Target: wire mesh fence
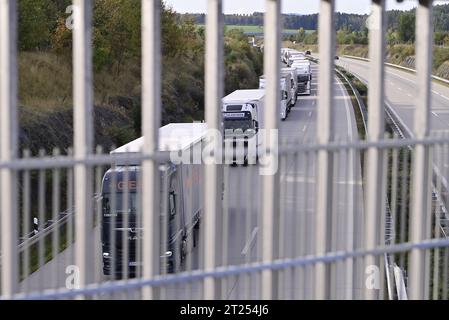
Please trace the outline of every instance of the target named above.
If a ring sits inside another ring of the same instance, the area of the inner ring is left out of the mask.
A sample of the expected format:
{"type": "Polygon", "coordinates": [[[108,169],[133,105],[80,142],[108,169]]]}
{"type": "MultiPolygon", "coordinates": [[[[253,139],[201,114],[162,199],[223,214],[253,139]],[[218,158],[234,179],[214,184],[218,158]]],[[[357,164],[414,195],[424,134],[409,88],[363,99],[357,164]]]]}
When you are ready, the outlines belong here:
{"type": "MultiPolygon", "coordinates": [[[[447,200],[447,163],[449,136],[429,136],[432,1],[419,1],[416,16],[417,30],[417,98],[413,136],[407,139],[385,138],[384,81],[385,0],[373,0],[370,22],[370,70],[366,140],[360,141],[349,131],[346,138],[336,138],[343,124],[335,121],[337,102],[349,110],[340,84],[334,77],[334,0],[320,0],[318,78],[312,87],[305,113],[315,111],[312,136],[299,138],[301,128],[289,128],[296,134],[288,141],[282,131],[287,125],[279,122],[281,29],[281,1],[266,0],[264,43],[266,93],[263,130],[270,134],[264,140],[262,131],[254,136],[262,140],[256,165],[247,157],[252,139],[245,137],[239,154],[238,143],[221,140],[223,83],[223,21],[221,0],[209,0],[206,28],[205,124],[180,125],[185,131],[165,141],[170,125],[160,129],[161,95],[160,0],[142,0],[142,138],[111,152],[93,148],[92,87],[92,0],[75,0],[73,39],[74,105],[74,147],[66,155],[57,149],[50,155],[18,152],[17,87],[16,57],[17,5],[14,0],[2,0],[0,5],[0,124],[1,298],[48,299],[392,299],[447,299],[449,250],[447,200]]],[[[348,110],[348,130],[352,126],[348,110]]]]}
{"type": "Polygon", "coordinates": [[[268,270],[273,276],[273,291],[278,299],[314,299],[314,274],[317,263],[323,262],[327,270],[327,281],[330,299],[363,299],[366,290],[372,290],[381,298],[403,298],[407,296],[411,249],[424,252],[425,288],[429,299],[447,299],[448,251],[448,219],[446,207],[446,170],[435,176],[427,193],[429,198],[425,241],[412,243],[409,236],[413,152],[417,144],[424,143],[432,158],[432,167],[443,168],[449,147],[447,136],[429,140],[414,140],[386,139],[374,144],[363,141],[341,142],[324,145],[308,142],[291,141],[282,144],[278,156],[278,167],[280,211],[275,214],[274,225],[263,226],[260,165],[224,164],[220,166],[223,176],[222,213],[216,239],[219,243],[219,266],[211,270],[204,269],[205,242],[204,209],[204,163],[176,162],[162,153],[158,154],[161,204],[158,212],[160,241],[153,259],[157,260],[158,270],[155,278],[147,280],[142,277],[142,216],[150,213],[142,211],[142,175],[141,164],[144,158],[141,153],[105,154],[99,153],[85,162],[91,172],[88,182],[94,190],[94,197],[88,200],[93,211],[86,226],[88,252],[86,286],[81,285],[75,252],[75,219],[73,203],[74,181],[74,159],[70,156],[53,155],[40,158],[23,158],[13,163],[2,163],[2,168],[13,167],[18,177],[19,202],[18,277],[19,291],[15,298],[54,298],[137,299],[142,297],[142,289],[148,286],[155,288],[156,297],[162,299],[200,299],[204,297],[204,279],[211,278],[217,280],[217,299],[260,299],[262,295],[262,272],[268,270]],[[385,201],[384,212],[378,215],[378,236],[375,248],[366,249],[364,227],[366,222],[363,181],[366,177],[366,160],[368,149],[375,147],[383,154],[382,185],[385,201]],[[317,156],[320,151],[327,151],[334,167],[332,179],[332,209],[329,213],[328,252],[322,255],[316,253],[316,244],[317,156]],[[263,261],[263,237],[268,227],[277,239],[273,261],[263,261]],[[375,264],[366,264],[367,256],[372,256],[375,264]]]}

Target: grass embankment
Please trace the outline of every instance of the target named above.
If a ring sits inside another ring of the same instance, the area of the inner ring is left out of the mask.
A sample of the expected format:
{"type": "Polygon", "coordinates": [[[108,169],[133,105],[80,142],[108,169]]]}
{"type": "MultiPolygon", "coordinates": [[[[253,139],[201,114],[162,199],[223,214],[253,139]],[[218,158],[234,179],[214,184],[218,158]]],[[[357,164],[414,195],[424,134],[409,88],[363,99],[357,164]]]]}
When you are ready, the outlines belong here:
{"type": "MultiPolygon", "coordinates": [[[[19,109],[21,133],[20,140],[22,149],[30,149],[33,154],[37,154],[39,149],[43,149],[48,153],[52,152],[53,148],[60,148],[64,154],[72,144],[73,139],[72,78],[72,68],[69,59],[47,52],[21,52],[19,56],[19,109]]],[[[94,109],[95,127],[95,143],[108,148],[136,137],[136,133],[132,124],[135,110],[138,102],[135,98],[139,89],[139,72],[135,69],[135,65],[130,64],[126,67],[124,72],[117,75],[104,71],[95,73],[95,105],[94,109]]]]}
{"type": "MultiPolygon", "coordinates": [[[[415,67],[415,50],[414,45],[402,44],[387,46],[386,61],[387,62],[414,69],[415,67]]],[[[435,46],[433,53],[433,74],[442,78],[449,80],[449,48],[435,46]]],[[[337,45],[337,55],[348,55],[365,58],[368,58],[368,53],[369,49],[367,45],[360,45],[355,44],[351,45],[337,45]]],[[[300,51],[310,50],[313,53],[318,53],[319,47],[318,45],[294,44],[290,41],[283,41],[283,47],[288,47],[296,49],[300,51]]]]}

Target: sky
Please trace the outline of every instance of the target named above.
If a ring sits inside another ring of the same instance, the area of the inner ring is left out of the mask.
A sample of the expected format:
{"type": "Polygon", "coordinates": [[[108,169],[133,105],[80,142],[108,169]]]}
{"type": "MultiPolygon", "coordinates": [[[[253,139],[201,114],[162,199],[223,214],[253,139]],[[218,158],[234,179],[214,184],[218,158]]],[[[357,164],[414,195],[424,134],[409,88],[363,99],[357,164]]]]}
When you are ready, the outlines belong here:
{"type": "MultiPolygon", "coordinates": [[[[265,0],[223,0],[224,11],[226,14],[233,13],[248,14],[256,11],[263,12],[265,0]]],[[[310,14],[319,12],[319,0],[283,0],[282,9],[282,13],[310,14]]],[[[165,0],[166,3],[174,8],[178,13],[205,13],[207,10],[207,0],[165,0]]],[[[370,11],[370,6],[371,0],[336,0],[336,11],[339,12],[363,14],[368,14],[370,11]]],[[[387,10],[397,9],[398,10],[408,10],[416,7],[417,0],[405,0],[401,3],[397,3],[396,0],[387,0],[387,10]]],[[[444,1],[434,1],[435,4],[449,4],[449,0],[444,1]]]]}

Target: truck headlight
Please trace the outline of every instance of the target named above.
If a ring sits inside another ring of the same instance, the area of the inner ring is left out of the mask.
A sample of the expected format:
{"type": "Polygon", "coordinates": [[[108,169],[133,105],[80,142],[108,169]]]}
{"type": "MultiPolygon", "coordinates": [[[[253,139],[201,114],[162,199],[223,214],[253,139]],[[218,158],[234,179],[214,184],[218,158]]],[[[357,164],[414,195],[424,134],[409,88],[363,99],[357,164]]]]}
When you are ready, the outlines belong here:
{"type": "Polygon", "coordinates": [[[110,254],[108,252],[104,252],[103,255],[104,258],[109,258],[110,254]]]}
{"type": "Polygon", "coordinates": [[[161,254],[160,258],[170,258],[173,254],[173,252],[172,251],[169,251],[165,252],[162,256],[161,254]]]}

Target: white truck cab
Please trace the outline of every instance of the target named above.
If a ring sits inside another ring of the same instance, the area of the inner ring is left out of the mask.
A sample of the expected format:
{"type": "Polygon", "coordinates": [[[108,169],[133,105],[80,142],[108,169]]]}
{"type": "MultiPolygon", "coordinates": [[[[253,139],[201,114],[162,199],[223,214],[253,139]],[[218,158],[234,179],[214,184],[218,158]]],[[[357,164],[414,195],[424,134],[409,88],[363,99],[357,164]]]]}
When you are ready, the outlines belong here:
{"type": "MultiPolygon", "coordinates": [[[[198,242],[200,221],[202,217],[204,180],[203,174],[204,166],[201,161],[192,163],[187,157],[181,161],[174,160],[172,155],[201,153],[202,147],[207,131],[207,125],[203,123],[171,123],[159,129],[159,151],[161,158],[158,169],[159,173],[161,201],[160,220],[160,225],[153,228],[158,228],[161,241],[165,246],[157,247],[160,255],[160,268],[167,273],[184,272],[186,259],[198,242]]],[[[120,279],[125,275],[132,277],[139,277],[139,266],[142,266],[141,255],[137,253],[143,239],[143,228],[140,221],[142,216],[152,212],[142,212],[138,203],[142,175],[141,160],[133,160],[132,156],[141,154],[144,141],[142,137],[111,151],[111,155],[115,155],[111,168],[104,174],[101,190],[101,239],[104,275],[120,279]]]]}
{"type": "Polygon", "coordinates": [[[298,90],[298,94],[301,95],[310,95],[311,93],[311,86],[312,74],[310,65],[310,61],[309,61],[305,59],[296,59],[292,60],[294,61],[291,67],[296,69],[297,73],[298,90]]]}
{"type": "Polygon", "coordinates": [[[226,160],[235,164],[256,164],[258,156],[258,152],[261,142],[259,131],[263,126],[263,110],[265,95],[265,90],[255,89],[249,90],[237,90],[222,99],[222,108],[224,135],[225,153],[226,160]]]}

